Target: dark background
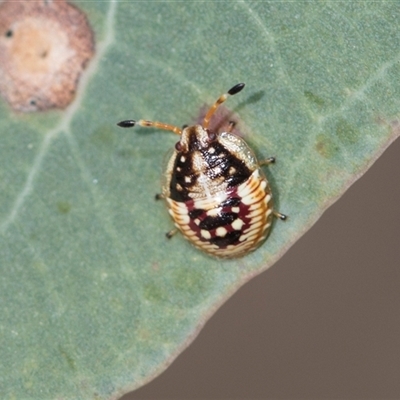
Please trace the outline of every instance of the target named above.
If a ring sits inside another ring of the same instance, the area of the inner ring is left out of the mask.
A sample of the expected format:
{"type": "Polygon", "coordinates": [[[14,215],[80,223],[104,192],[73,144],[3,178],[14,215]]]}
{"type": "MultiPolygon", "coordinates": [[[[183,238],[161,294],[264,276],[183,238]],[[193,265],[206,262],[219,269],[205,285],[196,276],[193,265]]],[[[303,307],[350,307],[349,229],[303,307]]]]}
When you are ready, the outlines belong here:
{"type": "Polygon", "coordinates": [[[376,399],[400,399],[400,139],[391,145],[366,174],[351,187],[342,198],[326,211],[316,225],[305,235],[269,270],[250,281],[222,306],[209,321],[195,340],[173,363],[167,370],[149,384],[123,397],[123,400],[146,399],[376,399]]]}

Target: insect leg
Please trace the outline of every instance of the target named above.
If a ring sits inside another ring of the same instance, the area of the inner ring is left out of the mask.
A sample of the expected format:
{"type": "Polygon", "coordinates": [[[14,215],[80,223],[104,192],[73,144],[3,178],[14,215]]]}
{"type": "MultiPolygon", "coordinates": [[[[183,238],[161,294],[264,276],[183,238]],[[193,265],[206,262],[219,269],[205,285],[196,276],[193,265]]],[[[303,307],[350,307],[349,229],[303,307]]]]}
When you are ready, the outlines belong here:
{"type": "Polygon", "coordinates": [[[277,218],[281,219],[283,221],[287,220],[288,217],[286,217],[288,216],[277,211],[273,211],[273,215],[277,218]]]}
{"type": "Polygon", "coordinates": [[[264,160],[260,161],[260,166],[265,165],[269,165],[275,163],[276,160],[275,157],[270,157],[264,160]]]}
{"type": "Polygon", "coordinates": [[[176,228],[174,229],[173,229],[166,233],[166,237],[169,239],[171,239],[178,231],[178,229],[176,228]]]}
{"type": "Polygon", "coordinates": [[[226,101],[229,96],[229,95],[233,95],[238,93],[244,88],[245,84],[243,83],[239,83],[233,87],[226,93],[220,96],[217,100],[211,107],[204,118],[203,123],[203,128],[206,129],[208,128],[209,122],[212,116],[220,105],[224,102],[226,101]]]}
{"type": "Polygon", "coordinates": [[[137,121],[133,120],[127,120],[119,122],[117,125],[124,128],[129,128],[138,125],[145,127],[153,127],[174,132],[176,134],[181,135],[182,130],[178,127],[168,124],[155,121],[143,120],[142,119],[137,121]]]}

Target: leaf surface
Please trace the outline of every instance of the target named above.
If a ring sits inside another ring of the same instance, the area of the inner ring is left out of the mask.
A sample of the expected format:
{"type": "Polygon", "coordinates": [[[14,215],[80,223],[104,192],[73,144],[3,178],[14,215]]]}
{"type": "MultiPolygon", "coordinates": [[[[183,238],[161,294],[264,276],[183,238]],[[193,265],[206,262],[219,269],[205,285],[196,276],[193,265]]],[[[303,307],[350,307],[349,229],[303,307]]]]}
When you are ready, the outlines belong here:
{"type": "Polygon", "coordinates": [[[396,123],[400,100],[399,9],[395,2],[229,2],[81,2],[75,3],[86,12],[97,37],[96,55],[82,80],[76,101],[66,110],[37,114],[15,114],[1,102],[0,191],[0,307],[0,392],[5,399],[69,398],[74,399],[111,399],[144,384],[162,371],[193,339],[209,316],[242,284],[273,264],[380,154],[400,132],[396,123]],[[205,104],[211,104],[222,93],[238,82],[246,82],[246,89],[226,103],[240,118],[240,128],[260,159],[275,155],[278,163],[267,170],[279,210],[291,216],[287,223],[276,222],[269,238],[261,248],[245,258],[229,261],[212,260],[178,236],[167,242],[164,234],[173,226],[163,204],[152,201],[159,190],[164,153],[177,142],[173,134],[149,129],[120,130],[115,123],[126,118],[145,118],[179,125],[193,122],[205,104]]]}

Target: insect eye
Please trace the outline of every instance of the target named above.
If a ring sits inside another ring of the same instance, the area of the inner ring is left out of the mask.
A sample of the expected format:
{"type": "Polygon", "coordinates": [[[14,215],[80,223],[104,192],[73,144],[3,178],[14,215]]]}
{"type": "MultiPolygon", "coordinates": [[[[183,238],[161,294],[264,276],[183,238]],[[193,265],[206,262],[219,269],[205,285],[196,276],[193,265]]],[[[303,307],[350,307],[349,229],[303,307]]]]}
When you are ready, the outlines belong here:
{"type": "Polygon", "coordinates": [[[208,136],[209,142],[215,141],[217,137],[217,134],[214,132],[208,132],[208,136]]]}
{"type": "Polygon", "coordinates": [[[182,150],[182,146],[180,142],[178,142],[175,144],[175,148],[177,151],[181,151],[182,150]]]}

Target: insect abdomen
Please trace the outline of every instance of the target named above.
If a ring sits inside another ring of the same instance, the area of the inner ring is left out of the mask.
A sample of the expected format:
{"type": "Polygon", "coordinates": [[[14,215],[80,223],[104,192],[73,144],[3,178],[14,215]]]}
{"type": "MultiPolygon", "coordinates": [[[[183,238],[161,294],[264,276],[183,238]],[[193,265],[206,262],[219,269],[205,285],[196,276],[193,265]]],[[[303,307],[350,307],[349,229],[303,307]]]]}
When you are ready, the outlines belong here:
{"type": "Polygon", "coordinates": [[[256,169],[246,181],[227,192],[208,198],[197,199],[180,202],[167,198],[170,213],[176,225],[186,238],[193,244],[204,251],[215,256],[229,258],[241,256],[257,248],[267,236],[271,225],[272,213],[272,201],[270,189],[267,180],[260,169],[256,169]]]}

